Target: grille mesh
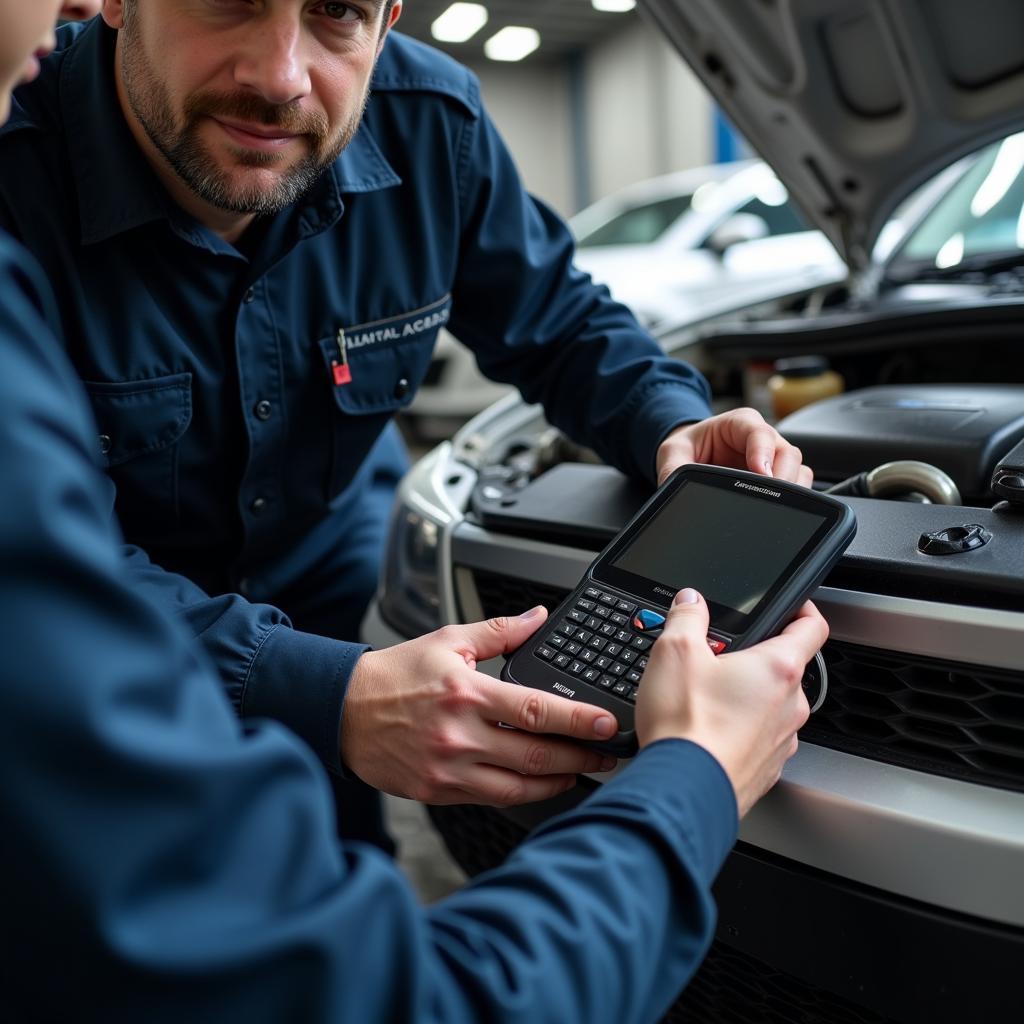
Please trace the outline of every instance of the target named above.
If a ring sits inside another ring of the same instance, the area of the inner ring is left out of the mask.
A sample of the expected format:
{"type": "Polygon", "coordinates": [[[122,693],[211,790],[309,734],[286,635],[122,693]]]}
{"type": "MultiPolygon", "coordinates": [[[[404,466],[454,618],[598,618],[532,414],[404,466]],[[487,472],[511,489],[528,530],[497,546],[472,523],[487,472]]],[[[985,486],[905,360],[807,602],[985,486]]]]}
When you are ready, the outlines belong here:
{"type": "MultiPolygon", "coordinates": [[[[777,970],[755,958],[717,942],[682,995],[663,1018],[663,1024],[833,1024],[896,1024],[844,999],[777,970]]],[[[471,876],[496,867],[527,834],[525,830],[494,809],[468,806],[429,807],[430,816],[456,862],[471,876]]]]}
{"type": "MultiPolygon", "coordinates": [[[[802,740],[890,764],[992,786],[1024,791],[1024,670],[1017,672],[951,662],[830,641],[823,650],[830,677],[827,701],[800,733],[802,740]]],[[[516,614],[540,602],[552,609],[569,591],[474,569],[473,576],[485,616],[516,614]]]]}

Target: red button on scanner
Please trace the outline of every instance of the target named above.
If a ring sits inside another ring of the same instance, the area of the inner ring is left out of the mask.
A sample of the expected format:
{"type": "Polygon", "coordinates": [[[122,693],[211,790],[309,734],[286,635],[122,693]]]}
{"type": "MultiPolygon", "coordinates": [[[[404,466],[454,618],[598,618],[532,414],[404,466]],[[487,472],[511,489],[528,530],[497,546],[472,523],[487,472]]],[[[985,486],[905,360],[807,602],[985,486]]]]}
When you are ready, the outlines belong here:
{"type": "Polygon", "coordinates": [[[717,655],[721,653],[726,649],[727,645],[725,641],[709,636],[707,636],[707,642],[713,653],[717,655]]]}

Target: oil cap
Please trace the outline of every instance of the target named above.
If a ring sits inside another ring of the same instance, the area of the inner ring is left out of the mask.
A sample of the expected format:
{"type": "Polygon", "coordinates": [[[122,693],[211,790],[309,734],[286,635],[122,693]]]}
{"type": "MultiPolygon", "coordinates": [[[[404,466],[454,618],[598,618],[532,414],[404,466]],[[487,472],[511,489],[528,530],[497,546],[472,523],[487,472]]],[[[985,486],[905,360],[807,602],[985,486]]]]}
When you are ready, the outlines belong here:
{"type": "Polygon", "coordinates": [[[985,546],[992,538],[992,534],[979,524],[963,524],[936,531],[922,533],[918,542],[918,550],[925,555],[948,555],[968,552],[985,546]]]}

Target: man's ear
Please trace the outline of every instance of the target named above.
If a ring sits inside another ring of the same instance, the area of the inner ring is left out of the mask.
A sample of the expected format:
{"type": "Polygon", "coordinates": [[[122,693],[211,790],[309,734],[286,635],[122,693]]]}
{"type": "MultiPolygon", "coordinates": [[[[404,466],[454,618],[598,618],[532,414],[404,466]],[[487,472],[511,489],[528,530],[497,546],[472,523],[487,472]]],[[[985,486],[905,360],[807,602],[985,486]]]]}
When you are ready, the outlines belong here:
{"type": "Polygon", "coordinates": [[[101,15],[106,24],[112,28],[118,30],[123,27],[124,0],[103,0],[101,15]]]}
{"type": "Polygon", "coordinates": [[[382,26],[378,46],[378,57],[384,44],[387,34],[400,18],[402,11],[402,0],[395,0],[390,12],[386,25],[382,26]]]}

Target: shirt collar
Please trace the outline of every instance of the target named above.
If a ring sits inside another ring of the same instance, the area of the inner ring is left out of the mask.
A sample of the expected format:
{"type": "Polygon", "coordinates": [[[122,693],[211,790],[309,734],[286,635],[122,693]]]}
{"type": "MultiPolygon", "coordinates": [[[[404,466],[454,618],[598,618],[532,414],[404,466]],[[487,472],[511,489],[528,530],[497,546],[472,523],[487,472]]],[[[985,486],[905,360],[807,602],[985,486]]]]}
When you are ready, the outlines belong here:
{"type": "MultiPolygon", "coordinates": [[[[72,45],[61,69],[60,96],[79,208],[82,244],[94,244],[154,221],[169,220],[174,230],[193,243],[214,249],[220,248],[204,239],[198,225],[174,204],[144,156],[125,121],[116,92],[114,72],[115,33],[97,17],[72,45]]],[[[312,191],[295,205],[300,232],[304,237],[322,231],[337,221],[342,211],[341,194],[372,192],[401,184],[401,180],[382,153],[364,119],[354,138],[312,191]]]]}

